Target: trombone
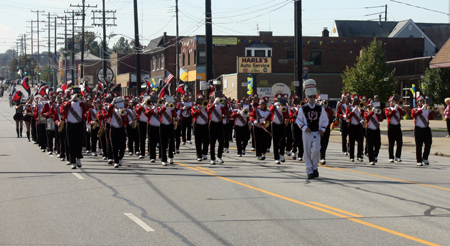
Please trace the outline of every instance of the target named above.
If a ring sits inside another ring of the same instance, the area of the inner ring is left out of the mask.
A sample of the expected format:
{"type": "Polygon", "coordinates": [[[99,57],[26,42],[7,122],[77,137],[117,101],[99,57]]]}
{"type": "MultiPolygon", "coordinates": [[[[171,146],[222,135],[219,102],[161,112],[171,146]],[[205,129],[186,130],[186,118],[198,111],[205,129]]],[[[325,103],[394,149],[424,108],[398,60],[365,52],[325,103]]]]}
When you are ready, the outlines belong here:
{"type": "Polygon", "coordinates": [[[208,104],[208,100],[204,100],[202,103],[202,107],[207,108],[208,104]]]}
{"type": "Polygon", "coordinates": [[[169,103],[168,106],[169,110],[170,108],[171,110],[175,108],[175,107],[174,103],[169,103]]]}
{"type": "Polygon", "coordinates": [[[327,107],[328,105],[328,101],[327,100],[323,100],[322,103],[322,104],[323,107],[327,107]]]}
{"type": "Polygon", "coordinates": [[[151,98],[147,98],[144,103],[146,106],[150,106],[151,104],[151,98]]]}
{"type": "Polygon", "coordinates": [[[286,111],[287,113],[288,109],[286,106],[281,106],[280,108],[281,112],[285,113],[286,111]]]}
{"type": "Polygon", "coordinates": [[[244,118],[248,118],[250,114],[250,110],[248,108],[244,108],[241,112],[241,114],[244,118]]]}
{"type": "Polygon", "coordinates": [[[401,106],[400,107],[404,105],[405,102],[404,99],[400,99],[397,104],[399,105],[397,106],[401,106]]]}
{"type": "Polygon", "coordinates": [[[219,99],[219,104],[224,104],[225,102],[226,101],[222,98],[219,99]]]}
{"type": "Polygon", "coordinates": [[[125,116],[126,112],[123,108],[119,108],[119,112],[121,116],[125,116]]]}
{"type": "Polygon", "coordinates": [[[359,105],[360,109],[363,109],[364,110],[366,106],[365,102],[363,101],[361,101],[359,105]]]}

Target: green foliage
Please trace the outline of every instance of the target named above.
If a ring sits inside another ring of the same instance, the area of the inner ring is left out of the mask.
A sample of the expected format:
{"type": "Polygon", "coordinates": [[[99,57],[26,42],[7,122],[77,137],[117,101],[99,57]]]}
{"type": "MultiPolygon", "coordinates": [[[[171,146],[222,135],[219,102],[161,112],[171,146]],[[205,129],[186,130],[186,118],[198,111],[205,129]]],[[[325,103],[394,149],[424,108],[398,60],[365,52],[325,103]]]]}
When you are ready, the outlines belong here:
{"type": "Polygon", "coordinates": [[[450,89],[450,69],[428,69],[427,67],[424,78],[422,78],[420,88],[422,94],[432,99],[434,103],[439,104],[443,104],[446,97],[448,97],[450,89]]]}
{"type": "Polygon", "coordinates": [[[114,45],[112,49],[113,52],[120,54],[126,54],[134,52],[129,42],[124,37],[120,37],[120,39],[114,45]]]}
{"type": "MultiPolygon", "coordinates": [[[[94,32],[85,32],[85,52],[96,56],[101,57],[101,47],[100,42],[101,44],[101,39],[96,39],[97,37],[94,32]]],[[[75,35],[75,53],[77,53],[81,51],[81,43],[82,37],[81,32],[75,35]]],[[[73,40],[72,38],[68,38],[68,44],[67,49],[71,50],[72,48],[73,40]]]]}
{"type": "Polygon", "coordinates": [[[53,69],[52,71],[48,71],[51,69],[47,66],[43,66],[42,68],[41,66],[41,71],[40,80],[43,81],[53,81],[53,69]]]}
{"type": "Polygon", "coordinates": [[[35,59],[31,56],[30,55],[26,57],[24,56],[19,57],[19,61],[17,58],[11,60],[10,69],[10,71],[17,71],[17,68],[19,65],[22,70],[24,66],[28,67],[28,72],[31,71],[36,63],[35,59]]]}
{"type": "Polygon", "coordinates": [[[347,67],[342,77],[343,79],[343,92],[348,92],[355,93],[359,95],[365,95],[369,98],[371,98],[375,95],[379,95],[380,101],[384,102],[388,100],[389,96],[393,95],[397,86],[397,84],[394,79],[395,70],[390,73],[388,71],[388,66],[386,63],[386,57],[383,51],[382,42],[374,39],[369,46],[364,48],[361,56],[357,57],[357,63],[352,67],[347,67]]]}

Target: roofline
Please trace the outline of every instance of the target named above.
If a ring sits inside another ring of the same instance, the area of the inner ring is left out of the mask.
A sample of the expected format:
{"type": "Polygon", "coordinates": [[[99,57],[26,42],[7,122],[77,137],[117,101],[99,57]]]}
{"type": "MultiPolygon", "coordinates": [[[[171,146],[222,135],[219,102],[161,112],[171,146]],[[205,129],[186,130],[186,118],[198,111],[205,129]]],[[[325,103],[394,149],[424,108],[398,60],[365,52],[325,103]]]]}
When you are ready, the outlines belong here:
{"type": "Polygon", "coordinates": [[[420,57],[405,59],[400,60],[388,61],[385,63],[394,63],[408,61],[419,60],[428,59],[432,59],[435,57],[433,56],[428,56],[426,57],[420,57]]]}

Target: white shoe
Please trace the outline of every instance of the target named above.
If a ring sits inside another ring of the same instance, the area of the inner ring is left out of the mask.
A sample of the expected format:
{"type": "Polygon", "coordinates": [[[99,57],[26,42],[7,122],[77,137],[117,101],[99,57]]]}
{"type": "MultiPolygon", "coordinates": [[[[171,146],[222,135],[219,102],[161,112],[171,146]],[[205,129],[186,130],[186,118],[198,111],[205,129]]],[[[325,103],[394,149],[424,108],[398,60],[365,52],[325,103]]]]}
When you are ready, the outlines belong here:
{"type": "Polygon", "coordinates": [[[133,156],[133,152],[132,152],[127,153],[131,156],[132,154],[133,156]]]}
{"type": "Polygon", "coordinates": [[[242,154],[237,154],[238,157],[242,157],[242,154]]]}
{"type": "Polygon", "coordinates": [[[280,155],[280,160],[281,162],[285,162],[285,160],[284,155],[280,155]]]}
{"type": "Polygon", "coordinates": [[[162,162],[162,166],[167,166],[167,163],[166,162],[162,162]]]}
{"type": "Polygon", "coordinates": [[[358,161],[363,162],[363,158],[357,158],[358,161]]]}
{"type": "Polygon", "coordinates": [[[92,153],[89,151],[90,150],[86,151],[86,154],[92,153]]]}
{"type": "Polygon", "coordinates": [[[50,151],[49,150],[48,155],[53,155],[53,153],[54,152],[50,151]]]}
{"type": "Polygon", "coordinates": [[[228,148],[224,148],[224,152],[226,153],[230,153],[229,152],[228,148]]]}
{"type": "Polygon", "coordinates": [[[173,165],[173,158],[169,158],[168,160],[169,164],[173,165]]]}
{"type": "Polygon", "coordinates": [[[343,155],[348,155],[348,152],[343,152],[343,155]]]}
{"type": "Polygon", "coordinates": [[[254,151],[255,151],[255,148],[252,147],[251,150],[254,151]]]}
{"type": "Polygon", "coordinates": [[[67,161],[66,165],[71,165],[70,161],[67,161]]]}
{"type": "Polygon", "coordinates": [[[220,158],[217,158],[217,162],[220,164],[225,162],[220,158]]]}
{"type": "Polygon", "coordinates": [[[57,158],[60,158],[60,154],[59,155],[58,153],[57,158]]]}
{"type": "Polygon", "coordinates": [[[280,161],[279,160],[275,160],[275,164],[280,164],[280,161]]]}
{"type": "Polygon", "coordinates": [[[76,164],[72,164],[71,167],[71,169],[76,169],[76,167],[77,169],[76,164]]]}
{"type": "Polygon", "coordinates": [[[368,164],[372,165],[375,165],[375,162],[371,162],[368,164]]]}
{"type": "Polygon", "coordinates": [[[97,153],[96,152],[92,152],[92,156],[95,156],[93,157],[97,156],[97,153]]]}
{"type": "Polygon", "coordinates": [[[185,145],[187,143],[183,142],[182,141],[182,145],[185,145]]]}
{"type": "Polygon", "coordinates": [[[423,160],[423,164],[428,165],[429,165],[429,161],[427,160],[423,160]]]}
{"type": "Polygon", "coordinates": [[[65,158],[60,158],[60,161],[65,161],[65,158]]]}
{"type": "Polygon", "coordinates": [[[120,165],[117,163],[115,163],[114,166],[114,168],[119,168],[120,165]]]}
{"type": "Polygon", "coordinates": [[[350,159],[351,162],[354,162],[354,159],[350,159]]]}
{"type": "Polygon", "coordinates": [[[176,154],[180,154],[180,150],[178,149],[176,149],[176,154]]]}
{"type": "Polygon", "coordinates": [[[449,138],[450,136],[450,135],[446,135],[446,138],[449,138]]]}
{"type": "Polygon", "coordinates": [[[297,159],[296,154],[297,153],[292,153],[291,157],[292,157],[293,160],[296,160],[297,159]]]}
{"type": "Polygon", "coordinates": [[[106,160],[107,160],[107,157],[104,157],[101,159],[106,160]]]}
{"type": "Polygon", "coordinates": [[[139,155],[139,159],[143,159],[145,157],[143,155],[139,155]]]}
{"type": "Polygon", "coordinates": [[[325,159],[321,159],[319,162],[319,164],[324,165],[326,163],[325,159]]]}
{"type": "Polygon", "coordinates": [[[379,158],[375,157],[374,158],[375,163],[379,160],[377,159],[379,158]]]}
{"type": "Polygon", "coordinates": [[[43,152],[47,151],[45,149],[41,149],[42,153],[43,152]]]}
{"type": "Polygon", "coordinates": [[[215,160],[211,160],[210,164],[213,165],[215,165],[215,160]]]}
{"type": "Polygon", "coordinates": [[[155,159],[150,159],[150,162],[153,163],[155,162],[155,159]]]}
{"type": "Polygon", "coordinates": [[[119,166],[122,166],[122,162],[123,164],[122,160],[119,160],[119,166]]]}
{"type": "Polygon", "coordinates": [[[398,162],[402,162],[401,158],[395,158],[395,161],[398,162]]]}
{"type": "Polygon", "coordinates": [[[186,142],[190,143],[188,144],[192,144],[192,142],[190,140],[186,142]]]}
{"type": "Polygon", "coordinates": [[[113,159],[108,159],[108,164],[113,164],[114,163],[113,159]]]}
{"type": "Polygon", "coordinates": [[[389,159],[389,162],[392,163],[394,162],[394,159],[389,159]]]}
{"type": "Polygon", "coordinates": [[[423,166],[423,163],[422,162],[418,162],[417,165],[418,166],[423,166]]]}
{"type": "Polygon", "coordinates": [[[302,157],[298,157],[299,162],[300,161],[303,161],[303,158],[302,157]]]}
{"type": "Polygon", "coordinates": [[[82,167],[81,159],[78,158],[77,161],[77,165],[78,167],[82,167]]]}
{"type": "Polygon", "coordinates": [[[286,155],[289,156],[291,156],[291,151],[286,151],[286,155]]]}
{"type": "Polygon", "coordinates": [[[202,161],[202,158],[197,158],[197,161],[202,161]]]}
{"type": "Polygon", "coordinates": [[[102,149],[98,149],[98,153],[97,151],[98,155],[102,155],[103,154],[102,149]]]}

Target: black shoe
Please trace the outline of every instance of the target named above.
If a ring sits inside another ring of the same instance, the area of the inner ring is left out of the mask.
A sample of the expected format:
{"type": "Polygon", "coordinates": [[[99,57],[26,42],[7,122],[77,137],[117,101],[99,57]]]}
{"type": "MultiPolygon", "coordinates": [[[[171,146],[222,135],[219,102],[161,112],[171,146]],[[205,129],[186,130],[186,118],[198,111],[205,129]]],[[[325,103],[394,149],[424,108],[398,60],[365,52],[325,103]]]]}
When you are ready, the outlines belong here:
{"type": "Polygon", "coordinates": [[[314,177],[319,177],[319,173],[317,169],[312,171],[314,172],[313,173],[314,177]]]}
{"type": "Polygon", "coordinates": [[[314,174],[312,173],[313,174],[308,174],[308,179],[314,179],[314,174]]]}

